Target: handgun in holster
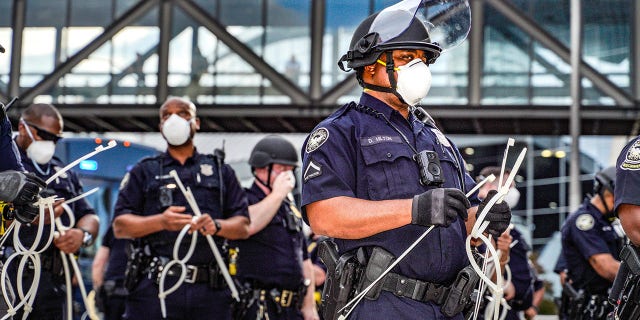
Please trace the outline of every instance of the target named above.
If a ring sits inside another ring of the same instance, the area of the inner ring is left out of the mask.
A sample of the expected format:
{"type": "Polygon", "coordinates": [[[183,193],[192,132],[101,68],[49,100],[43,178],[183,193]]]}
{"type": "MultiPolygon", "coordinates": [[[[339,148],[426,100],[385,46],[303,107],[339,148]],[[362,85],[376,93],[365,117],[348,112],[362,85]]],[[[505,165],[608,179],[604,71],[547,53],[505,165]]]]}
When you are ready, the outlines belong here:
{"type": "Polygon", "coordinates": [[[640,288],[638,285],[640,278],[640,258],[635,248],[631,245],[625,245],[620,253],[621,264],[609,296],[609,301],[616,306],[615,315],[615,319],[636,319],[640,318],[640,288]]]}
{"type": "Polygon", "coordinates": [[[131,293],[136,287],[139,281],[142,279],[144,268],[143,260],[145,255],[142,247],[133,244],[129,244],[127,248],[128,257],[126,271],[125,270],[124,287],[131,293]]]}
{"type": "Polygon", "coordinates": [[[327,277],[323,288],[321,312],[324,320],[337,320],[340,314],[349,310],[340,311],[346,304],[350,298],[357,294],[357,285],[360,279],[363,268],[358,259],[356,252],[352,252],[346,253],[339,257],[337,245],[331,240],[324,240],[318,244],[318,256],[327,268],[327,277]]]}
{"type": "Polygon", "coordinates": [[[441,306],[441,310],[444,315],[448,317],[453,317],[464,310],[467,305],[472,302],[472,296],[474,289],[480,278],[471,265],[469,265],[461,270],[458,274],[455,280],[451,286],[447,297],[441,306]]]}
{"type": "Polygon", "coordinates": [[[568,318],[566,319],[577,319],[579,318],[584,306],[584,289],[576,290],[569,281],[566,281],[563,287],[561,299],[561,308],[560,313],[568,318]]]}

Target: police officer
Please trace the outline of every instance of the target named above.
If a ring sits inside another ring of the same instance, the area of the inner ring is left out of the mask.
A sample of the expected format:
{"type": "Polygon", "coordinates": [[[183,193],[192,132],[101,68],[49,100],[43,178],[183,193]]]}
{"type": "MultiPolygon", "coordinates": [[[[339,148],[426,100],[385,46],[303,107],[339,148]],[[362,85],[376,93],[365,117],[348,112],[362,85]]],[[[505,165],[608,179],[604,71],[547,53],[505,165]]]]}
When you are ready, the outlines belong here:
{"type": "MultiPolygon", "coordinates": [[[[161,155],[141,160],[123,179],[115,208],[114,233],[117,238],[132,238],[145,256],[141,261],[133,261],[128,267],[128,277],[133,277],[131,286],[126,304],[125,319],[162,319],[159,297],[158,277],[161,271],[160,267],[171,259],[175,242],[180,230],[187,225],[191,225],[190,232],[199,232],[194,254],[186,262],[188,271],[187,280],[165,300],[168,319],[231,319],[231,295],[223,280],[211,249],[203,235],[213,235],[220,250],[224,239],[244,239],[248,237],[249,223],[246,197],[232,169],[213,156],[199,153],[194,146],[193,139],[200,122],[196,115],[196,107],[190,101],[174,97],[167,100],[160,108],[160,130],[168,145],[167,151],[161,155]],[[171,170],[176,170],[184,186],[191,189],[203,215],[193,220],[193,211],[169,174],[171,170]],[[142,271],[138,278],[134,270],[142,271]]],[[[166,289],[178,279],[180,268],[173,268],[167,274],[166,289]]],[[[188,241],[184,241],[180,253],[187,253],[188,241]]]]}
{"type": "Polygon", "coordinates": [[[569,308],[564,308],[566,319],[606,319],[607,313],[613,309],[607,301],[608,290],[611,286],[620,265],[619,253],[622,247],[622,241],[613,228],[611,224],[615,218],[614,211],[614,188],[616,184],[615,167],[609,167],[595,174],[593,197],[585,199],[580,208],[569,216],[562,227],[562,253],[565,257],[568,274],[568,278],[563,291],[564,299],[562,305],[569,308]],[[581,297],[575,297],[573,291],[578,292],[581,297]]]}
{"type": "Polygon", "coordinates": [[[631,244],[625,246],[620,254],[622,262],[608,300],[616,305],[611,319],[636,319],[640,317],[640,289],[639,285],[640,271],[638,248],[640,244],[640,198],[637,191],[640,184],[640,136],[630,140],[619,154],[616,165],[616,181],[614,209],[618,216],[621,224],[631,244]]]}
{"type": "Polygon", "coordinates": [[[12,135],[11,124],[5,112],[4,106],[0,104],[0,152],[3,156],[0,162],[0,172],[8,170],[24,171],[20,160],[20,156],[16,146],[12,139],[12,135]]]}
{"type": "MultiPolygon", "coordinates": [[[[43,266],[33,310],[29,313],[29,319],[62,319],[65,302],[65,291],[69,289],[64,286],[64,273],[60,256],[60,251],[67,253],[76,253],[82,247],[90,246],[98,231],[99,223],[98,217],[85,199],[81,199],[68,205],[76,222],[71,229],[67,230],[54,240],[52,245],[39,255],[43,266]]],[[[56,144],[59,140],[63,129],[63,118],[53,105],[47,104],[32,104],[23,111],[18,126],[18,135],[15,140],[20,152],[22,163],[26,170],[45,180],[54,175],[65,166],[54,154],[56,144]]],[[[54,195],[59,198],[70,199],[83,193],[82,185],[75,173],[68,171],[52,181],[43,192],[48,196],[54,195]]],[[[37,225],[25,225],[20,231],[20,241],[28,246],[35,241],[37,230],[37,225]]],[[[62,204],[64,200],[59,200],[54,205],[54,216],[60,217],[64,226],[69,225],[70,219],[68,214],[62,214],[65,210],[62,204]]],[[[14,278],[18,273],[18,264],[12,264],[9,275],[14,278]]],[[[44,228],[45,233],[41,239],[43,243],[48,237],[49,228],[44,228]]],[[[23,273],[30,278],[33,274],[32,267],[23,273]]],[[[9,247],[5,252],[12,251],[13,242],[8,240],[9,247]]],[[[48,218],[48,213],[46,220],[36,222],[48,224],[52,223],[48,218]]],[[[16,317],[21,317],[22,309],[16,317]]]]}
{"type": "Polygon", "coordinates": [[[104,313],[104,320],[120,320],[125,310],[125,300],[128,295],[128,292],[124,285],[124,281],[128,256],[125,249],[131,240],[125,239],[115,239],[112,226],[110,226],[104,236],[100,247],[96,253],[92,265],[92,274],[93,286],[96,293],[96,304],[100,310],[104,313]]]}
{"type": "Polygon", "coordinates": [[[39,189],[44,187],[44,182],[39,178],[31,174],[25,174],[17,147],[12,139],[11,123],[5,113],[4,106],[0,106],[0,154],[4,155],[0,159],[0,211],[5,217],[10,218],[17,217],[20,222],[27,223],[31,222],[38,215],[38,208],[32,204],[37,201],[39,189]]]}
{"type": "MultiPolygon", "coordinates": [[[[537,278],[536,271],[529,259],[529,255],[532,250],[522,235],[514,226],[510,226],[498,240],[498,247],[500,247],[500,243],[504,236],[508,235],[510,239],[509,244],[501,257],[500,261],[507,261],[511,274],[511,281],[505,291],[505,298],[511,307],[507,314],[505,319],[520,319],[519,314],[524,314],[527,319],[531,319],[537,315],[541,296],[544,292],[543,283],[537,278]]],[[[520,195],[514,183],[510,186],[510,190],[504,200],[512,210],[518,203],[520,195]]],[[[478,196],[480,199],[484,199],[492,189],[497,191],[499,180],[497,179],[492,182],[487,182],[479,189],[478,196]]],[[[480,181],[492,174],[497,177],[500,175],[501,168],[496,166],[489,166],[481,169],[478,179],[480,181]]],[[[504,172],[503,181],[507,179],[511,173],[510,168],[505,168],[504,172]]]]}
{"type": "Polygon", "coordinates": [[[253,298],[243,319],[319,319],[313,298],[315,289],[312,264],[308,256],[302,218],[295,204],[291,193],[295,185],[295,177],[292,172],[298,165],[297,151],[293,145],[281,136],[269,135],[259,141],[252,150],[249,162],[255,179],[251,187],[246,190],[249,203],[249,213],[251,218],[250,239],[239,241],[238,277],[250,286],[253,292],[253,298]]]}
{"type": "MultiPolygon", "coordinates": [[[[474,180],[465,172],[463,160],[455,145],[441,133],[423,109],[419,119],[413,112],[414,107],[427,93],[431,79],[428,65],[434,63],[442,48],[430,39],[425,22],[419,17],[421,1],[403,1],[365,19],[356,29],[348,52],[338,62],[355,70],[358,81],[365,89],[359,101],[347,104],[319,123],[304,143],[302,174],[303,179],[302,204],[314,233],[334,237],[340,255],[365,271],[354,273],[353,282],[339,284],[356,288],[371,282],[397,257],[431,226],[436,226],[382,281],[379,290],[372,290],[352,311],[350,319],[441,319],[445,313],[454,319],[462,319],[460,306],[466,297],[446,299],[446,293],[460,271],[469,264],[465,251],[467,209],[480,203],[474,195],[469,201],[464,194],[474,186],[474,180]]],[[[510,208],[504,202],[491,208],[488,231],[496,237],[506,229],[510,220],[510,208]]],[[[329,292],[343,270],[337,270],[329,270],[324,292],[329,292]]],[[[453,11],[448,13],[438,10],[440,17],[459,17],[462,6],[446,6],[453,11]]],[[[333,319],[341,306],[332,310],[323,302],[323,317],[333,319]]],[[[350,292],[334,293],[324,298],[336,302],[350,292]]],[[[476,207],[470,209],[469,227],[475,220],[476,207]]],[[[465,23],[459,23],[459,29],[464,29],[465,23]]]]}

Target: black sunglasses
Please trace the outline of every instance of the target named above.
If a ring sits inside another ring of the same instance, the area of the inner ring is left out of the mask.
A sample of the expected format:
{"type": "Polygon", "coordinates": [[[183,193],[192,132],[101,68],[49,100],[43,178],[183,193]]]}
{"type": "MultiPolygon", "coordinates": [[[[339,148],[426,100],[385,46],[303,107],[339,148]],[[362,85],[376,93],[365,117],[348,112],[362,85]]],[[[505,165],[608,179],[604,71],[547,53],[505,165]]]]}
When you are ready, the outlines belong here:
{"type": "Polygon", "coordinates": [[[56,144],[62,137],[60,136],[43,129],[39,128],[39,127],[27,122],[24,122],[29,126],[35,128],[38,136],[44,140],[48,141],[52,141],[56,144]]]}

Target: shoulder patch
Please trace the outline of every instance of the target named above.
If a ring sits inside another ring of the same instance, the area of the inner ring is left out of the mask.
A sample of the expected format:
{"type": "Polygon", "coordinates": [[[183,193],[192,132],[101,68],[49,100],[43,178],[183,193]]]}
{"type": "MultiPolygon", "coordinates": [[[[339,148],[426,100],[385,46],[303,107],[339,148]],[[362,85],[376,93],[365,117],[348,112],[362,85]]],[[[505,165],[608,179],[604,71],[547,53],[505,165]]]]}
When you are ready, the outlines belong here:
{"type": "Polygon", "coordinates": [[[304,172],[304,182],[307,182],[308,180],[322,175],[322,167],[320,164],[316,163],[312,160],[310,160],[310,161],[306,168],[304,172]]]}
{"type": "Polygon", "coordinates": [[[629,148],[625,157],[624,161],[620,164],[620,168],[624,170],[640,170],[640,139],[637,139],[629,148]]]}
{"type": "Polygon", "coordinates": [[[595,221],[594,220],[593,216],[587,213],[578,216],[576,220],[576,226],[579,230],[586,231],[591,230],[594,226],[595,221]]]}
{"type": "Polygon", "coordinates": [[[130,173],[128,172],[127,172],[121,181],[119,188],[120,191],[124,189],[127,185],[129,181],[130,177],[130,173]]]}
{"type": "Polygon", "coordinates": [[[306,147],[306,153],[310,153],[316,150],[329,139],[329,132],[326,128],[322,127],[317,129],[312,133],[310,134],[306,147]]]}

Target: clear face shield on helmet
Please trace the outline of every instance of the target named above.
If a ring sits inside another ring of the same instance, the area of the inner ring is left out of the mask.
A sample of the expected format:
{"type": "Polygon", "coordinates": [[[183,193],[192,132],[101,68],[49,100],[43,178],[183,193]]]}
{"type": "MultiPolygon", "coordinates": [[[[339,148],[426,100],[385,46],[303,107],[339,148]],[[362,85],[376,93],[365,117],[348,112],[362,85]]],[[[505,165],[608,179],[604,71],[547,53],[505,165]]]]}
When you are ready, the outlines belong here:
{"type": "MultiPolygon", "coordinates": [[[[422,22],[427,31],[431,42],[443,51],[451,49],[462,43],[466,38],[469,32],[471,24],[471,17],[470,8],[467,0],[405,0],[386,8],[378,14],[369,29],[369,33],[378,33],[378,38],[375,44],[382,49],[386,46],[395,47],[394,43],[403,42],[403,34],[411,31],[411,25],[415,18],[422,22]]],[[[413,41],[407,41],[407,47],[411,47],[413,41]]]]}

